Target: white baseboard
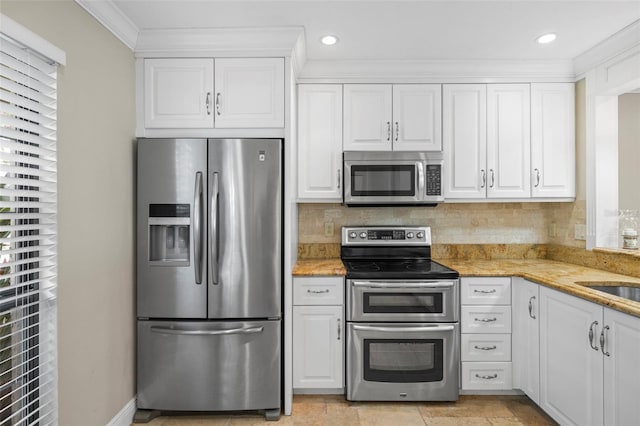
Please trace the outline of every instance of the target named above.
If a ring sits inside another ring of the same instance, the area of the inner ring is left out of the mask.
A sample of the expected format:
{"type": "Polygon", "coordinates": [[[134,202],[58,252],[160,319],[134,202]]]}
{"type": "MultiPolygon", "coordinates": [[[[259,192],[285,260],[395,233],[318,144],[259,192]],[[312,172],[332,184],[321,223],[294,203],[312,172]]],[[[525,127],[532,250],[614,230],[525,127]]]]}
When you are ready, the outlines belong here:
{"type": "Polygon", "coordinates": [[[106,426],[129,426],[132,424],[136,409],[136,398],[134,397],[112,418],[106,426]]]}

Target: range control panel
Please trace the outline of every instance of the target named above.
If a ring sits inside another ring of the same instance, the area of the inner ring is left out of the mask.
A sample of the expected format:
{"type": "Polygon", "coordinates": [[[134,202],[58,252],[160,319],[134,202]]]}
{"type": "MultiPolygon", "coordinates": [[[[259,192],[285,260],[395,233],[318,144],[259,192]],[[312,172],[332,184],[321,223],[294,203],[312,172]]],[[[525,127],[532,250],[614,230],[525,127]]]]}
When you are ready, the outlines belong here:
{"type": "Polygon", "coordinates": [[[342,227],[342,245],[349,245],[353,244],[362,245],[431,245],[431,236],[430,227],[342,227]]]}

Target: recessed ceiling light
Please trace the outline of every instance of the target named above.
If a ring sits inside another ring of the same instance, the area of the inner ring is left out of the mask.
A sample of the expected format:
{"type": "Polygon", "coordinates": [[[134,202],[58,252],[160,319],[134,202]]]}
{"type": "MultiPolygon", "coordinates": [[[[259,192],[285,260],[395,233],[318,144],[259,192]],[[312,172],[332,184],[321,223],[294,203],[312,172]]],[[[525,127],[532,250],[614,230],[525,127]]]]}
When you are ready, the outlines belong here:
{"type": "Polygon", "coordinates": [[[333,45],[337,43],[339,38],[333,35],[324,35],[320,40],[322,44],[327,45],[333,45]]]}
{"type": "Polygon", "coordinates": [[[536,39],[537,43],[542,44],[546,44],[551,42],[555,40],[556,38],[556,34],[552,33],[548,33],[540,36],[536,39]]]}

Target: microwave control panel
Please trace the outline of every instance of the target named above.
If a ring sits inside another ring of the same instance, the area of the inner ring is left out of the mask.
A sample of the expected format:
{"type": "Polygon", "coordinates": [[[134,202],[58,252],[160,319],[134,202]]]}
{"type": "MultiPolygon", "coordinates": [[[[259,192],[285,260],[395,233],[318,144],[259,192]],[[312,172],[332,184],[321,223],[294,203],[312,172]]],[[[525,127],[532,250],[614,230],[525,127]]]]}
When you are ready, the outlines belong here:
{"type": "Polygon", "coordinates": [[[442,166],[441,164],[430,164],[426,166],[426,196],[438,196],[442,195],[442,184],[441,180],[442,166]]]}

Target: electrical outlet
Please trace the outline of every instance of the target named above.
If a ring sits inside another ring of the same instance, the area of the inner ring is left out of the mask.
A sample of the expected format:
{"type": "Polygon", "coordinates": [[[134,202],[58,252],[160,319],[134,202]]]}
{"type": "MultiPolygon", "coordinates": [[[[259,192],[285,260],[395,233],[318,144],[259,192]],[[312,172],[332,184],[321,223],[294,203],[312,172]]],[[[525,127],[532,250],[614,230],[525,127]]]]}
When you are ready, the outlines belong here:
{"type": "Polygon", "coordinates": [[[576,224],[574,227],[574,239],[579,240],[586,240],[586,225],[584,224],[576,224]]]}
{"type": "Polygon", "coordinates": [[[324,234],[329,237],[334,235],[334,223],[332,222],[325,222],[324,225],[324,234]]]}

